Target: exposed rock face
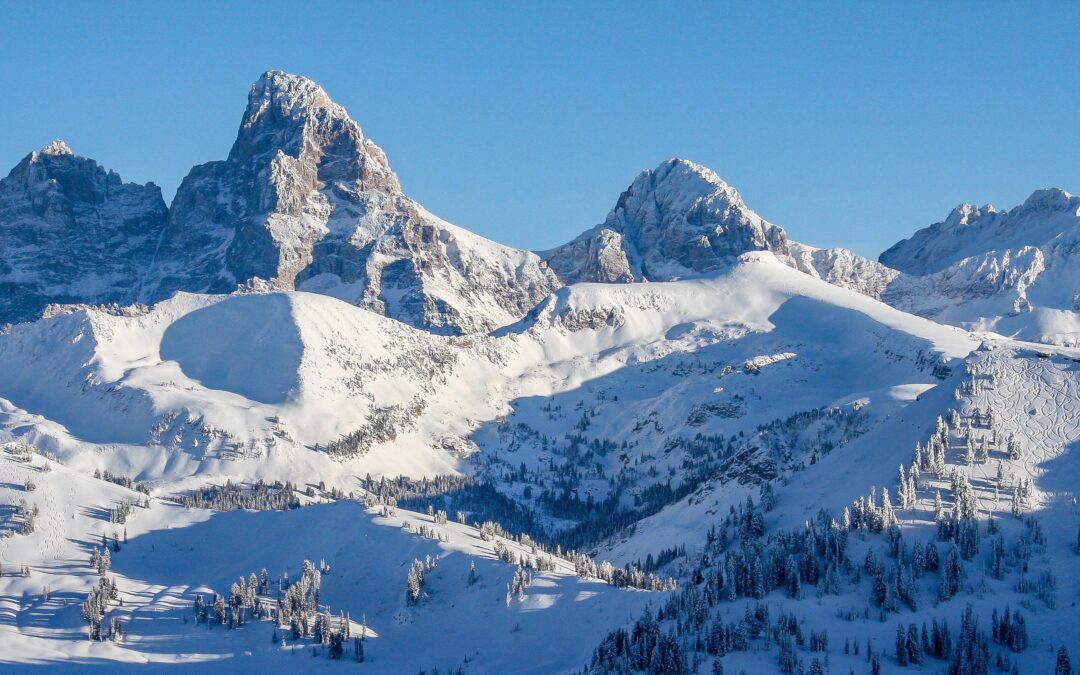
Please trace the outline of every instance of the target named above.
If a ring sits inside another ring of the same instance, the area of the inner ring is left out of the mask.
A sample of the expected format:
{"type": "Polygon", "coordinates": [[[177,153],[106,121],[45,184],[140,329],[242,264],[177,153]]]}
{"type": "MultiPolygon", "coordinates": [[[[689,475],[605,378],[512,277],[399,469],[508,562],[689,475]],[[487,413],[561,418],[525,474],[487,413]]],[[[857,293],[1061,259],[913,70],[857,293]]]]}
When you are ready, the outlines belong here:
{"type": "Polygon", "coordinates": [[[605,222],[569,243],[546,253],[545,258],[563,281],[625,282],[647,280],[667,280],[710,272],[731,264],[740,254],[757,250],[768,250],[781,255],[788,254],[788,239],[783,229],[767,222],[747,207],[736,190],[707,168],[682,159],[671,159],[652,170],[642,172],[622,195],[605,222]]]}
{"type": "Polygon", "coordinates": [[[145,276],[166,223],[167,209],[158,186],[124,183],[116,173],[104,169],[92,160],[75,155],[63,141],[55,141],[41,150],[27,155],[0,184],[0,323],[36,319],[49,303],[132,303],[143,299],[146,292],[145,276]]]}
{"type": "Polygon", "coordinates": [[[358,125],[314,81],[272,70],[253,84],[239,134],[227,160],[197,166],[181,184],[171,210],[163,254],[155,270],[162,294],[178,289],[202,292],[226,292],[257,277],[281,288],[301,288],[332,294],[372,310],[436,332],[458,333],[489,330],[517,319],[559,283],[537,255],[499,245],[438,220],[405,195],[382,150],[366,137],[358,125]]]}

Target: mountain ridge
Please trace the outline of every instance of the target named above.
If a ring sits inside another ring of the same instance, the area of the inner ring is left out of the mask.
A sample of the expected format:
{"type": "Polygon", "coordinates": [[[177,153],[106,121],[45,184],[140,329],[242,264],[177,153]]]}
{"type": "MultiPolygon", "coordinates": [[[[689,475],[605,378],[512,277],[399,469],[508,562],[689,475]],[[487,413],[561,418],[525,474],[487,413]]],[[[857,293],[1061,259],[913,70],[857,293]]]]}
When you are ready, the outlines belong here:
{"type": "Polygon", "coordinates": [[[0,321],[33,320],[49,305],[68,303],[154,303],[176,292],[229,293],[246,286],[317,291],[432,332],[452,334],[484,333],[516,322],[557,287],[580,282],[629,283],[687,278],[723,270],[745,253],[768,250],[795,269],[932,319],[1059,344],[1080,342],[1080,271],[1072,270],[1080,229],[1080,199],[1056,188],[1040,190],[1011,211],[961,204],[945,218],[887,249],[876,262],[842,248],[819,249],[790,239],[785,229],[762,219],[714,170],[675,157],[637,175],[603,221],[565,244],[537,253],[504,246],[442,221],[405,194],[383,151],[317,82],[271,69],[253,82],[235,140],[225,159],[194,166],[166,208],[155,185],[112,184],[112,175],[57,141],[27,156],[0,185],[0,222],[15,222],[1,238],[0,285],[9,292],[0,306],[0,321]],[[33,189],[15,178],[29,166],[84,166],[82,183],[97,181],[97,191],[59,181],[53,206],[35,206],[33,189]],[[59,217],[67,226],[96,231],[111,245],[77,240],[60,246],[57,265],[42,264],[34,254],[36,231],[57,231],[59,217]],[[102,249],[124,252],[105,262],[102,249]]]}

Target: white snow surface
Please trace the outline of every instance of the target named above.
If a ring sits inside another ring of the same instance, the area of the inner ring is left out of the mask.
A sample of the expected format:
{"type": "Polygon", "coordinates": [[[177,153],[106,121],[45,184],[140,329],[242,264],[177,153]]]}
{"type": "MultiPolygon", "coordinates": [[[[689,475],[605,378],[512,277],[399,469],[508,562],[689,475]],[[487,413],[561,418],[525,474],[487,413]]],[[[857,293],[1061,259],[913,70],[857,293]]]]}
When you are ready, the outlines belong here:
{"type": "MultiPolygon", "coordinates": [[[[302,559],[326,559],[335,571],[324,580],[327,602],[369,622],[370,672],[412,672],[427,667],[454,668],[469,654],[468,673],[563,672],[583,667],[595,643],[660,595],[578,580],[566,565],[535,580],[524,600],[504,606],[505,585],[514,573],[469,526],[438,525],[448,540],[439,542],[400,530],[402,519],[433,525],[428,517],[404,512],[386,519],[348,500],[285,512],[213,512],[176,506],[160,498],[212,482],[278,480],[354,491],[359,477],[469,473],[496,478],[501,461],[554,472],[555,454],[531,441],[526,429],[556,438],[574,428],[582,408],[595,410],[584,437],[628,442],[630,460],[664,475],[678,466],[680,453],[653,455],[670,438],[698,433],[752,432],[758,425],[818,407],[861,411],[870,433],[850,444],[886,476],[895,462],[869,458],[875,453],[909,453],[892,420],[916,408],[980,343],[976,336],[914,316],[797,271],[767,251],[746,254],[724,272],[682,281],[641,284],[580,284],[560,289],[517,323],[486,336],[437,336],[325,295],[301,292],[251,292],[220,296],[181,293],[142,312],[79,307],[0,333],[0,441],[34,444],[64,464],[35,455],[32,467],[0,455],[0,502],[26,498],[42,509],[35,533],[0,539],[3,567],[31,565],[31,577],[0,576],[0,599],[6,606],[0,637],[10,662],[74,666],[184,663],[195,667],[261,670],[291,667],[293,646],[270,645],[271,624],[257,621],[233,632],[185,623],[194,590],[225,592],[232,579],[262,569],[296,572],[302,559]],[[97,469],[148,481],[156,498],[127,523],[129,542],[114,558],[128,636],[119,643],[89,643],[77,606],[95,579],[85,562],[99,536],[122,529],[107,522],[107,511],[135,493],[89,476],[97,469]],[[318,449],[367,424],[378,409],[392,409],[393,436],[376,441],[358,458],[336,459],[318,449]],[[404,574],[411,559],[439,555],[427,602],[408,608],[403,603],[404,574]],[[470,561],[476,561],[482,582],[476,587],[464,583],[470,561]],[[879,447],[865,440],[879,429],[889,443],[879,447]],[[39,486],[30,493],[21,487],[28,476],[39,486]],[[699,419],[687,414],[694,405],[706,411],[699,419]]],[[[709,513],[746,497],[749,487],[719,479],[602,545],[599,556],[623,564],[672,544],[699,545],[709,513]]],[[[785,490],[781,506],[798,512],[827,501],[843,503],[864,492],[874,471],[812,486],[827,496],[785,490]]],[[[613,453],[602,461],[611,473],[625,461],[613,453]]],[[[603,497],[603,481],[588,480],[583,489],[603,497]]],[[[506,495],[521,499],[520,485],[503,485],[506,495]]],[[[332,662],[308,657],[302,662],[323,669],[332,662]]]]}

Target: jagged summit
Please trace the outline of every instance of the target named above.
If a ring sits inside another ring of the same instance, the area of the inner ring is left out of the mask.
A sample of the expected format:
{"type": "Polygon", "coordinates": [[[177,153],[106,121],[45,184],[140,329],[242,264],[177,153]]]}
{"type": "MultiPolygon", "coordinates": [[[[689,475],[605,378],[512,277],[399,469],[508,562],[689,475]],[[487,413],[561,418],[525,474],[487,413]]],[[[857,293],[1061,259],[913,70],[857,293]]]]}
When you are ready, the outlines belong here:
{"type": "Polygon", "coordinates": [[[35,319],[47,305],[55,303],[131,303],[142,300],[143,278],[165,225],[167,209],[158,186],[124,183],[118,174],[107,170],[91,159],[78,156],[63,141],[57,140],[23,158],[0,183],[0,324],[35,319]]]}
{"type": "Polygon", "coordinates": [[[303,76],[291,74],[280,70],[273,69],[265,72],[253,84],[250,90],[248,107],[244,117],[250,120],[257,111],[272,107],[287,115],[295,113],[302,114],[309,110],[324,108],[338,115],[347,116],[345,109],[332,101],[323,88],[315,82],[303,76]]]}
{"type": "Polygon", "coordinates": [[[227,160],[196,166],[180,186],[170,212],[168,229],[154,274],[163,296],[177,289],[218,294],[260,278],[278,288],[301,288],[331,294],[372,310],[430,330],[455,333],[489,330],[517,319],[558,283],[535,254],[505,247],[458,230],[431,215],[404,194],[383,150],[363,134],[361,127],[312,80],[278,71],[268,71],[253,84],[236,140],[227,160]]]}
{"type": "Polygon", "coordinates": [[[375,187],[388,191],[400,192],[400,186],[382,149],[365,137],[361,128],[348,114],[345,108],[333,102],[323,88],[310,79],[276,70],[269,70],[252,85],[237,137],[229,156],[230,162],[248,165],[258,172],[267,170],[281,172],[284,167],[270,166],[294,159],[317,167],[318,173],[301,177],[310,186],[314,181],[337,182],[375,187]]]}
{"type": "Polygon", "coordinates": [[[880,262],[906,273],[920,275],[938,272],[967,258],[991,252],[1030,246],[1041,246],[1064,234],[1080,231],[1080,198],[1060,189],[1038,189],[1020,205],[1006,211],[998,209],[991,205],[979,206],[966,203],[955,207],[945,220],[918,231],[911,237],[897,243],[879,256],[880,262]]]}
{"type": "Polygon", "coordinates": [[[59,156],[72,156],[75,154],[64,140],[56,139],[41,149],[40,153],[44,155],[59,156]]]}
{"type": "Polygon", "coordinates": [[[1059,188],[1037,189],[1019,208],[1026,210],[1076,211],[1079,205],[1073,194],[1059,188]]]}
{"type": "Polygon", "coordinates": [[[787,254],[787,237],[783,229],[767,222],[746,206],[738,192],[710,169],[685,159],[673,158],[662,163],[654,169],[641,172],[622,195],[604,222],[571,242],[546,253],[547,261],[567,284],[579,281],[619,282],[674,279],[712,271],[729,264],[742,253],[761,249],[787,254]]]}

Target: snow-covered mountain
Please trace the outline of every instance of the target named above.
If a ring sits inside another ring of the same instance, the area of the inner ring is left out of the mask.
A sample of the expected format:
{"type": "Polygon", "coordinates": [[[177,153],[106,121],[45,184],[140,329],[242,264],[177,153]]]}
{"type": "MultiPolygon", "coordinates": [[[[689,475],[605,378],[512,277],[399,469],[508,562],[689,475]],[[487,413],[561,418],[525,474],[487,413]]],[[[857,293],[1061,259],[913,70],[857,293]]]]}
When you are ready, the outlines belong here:
{"type": "Polygon", "coordinates": [[[374,311],[439,333],[483,332],[516,319],[557,285],[557,280],[536,255],[496,244],[436,218],[405,195],[383,152],[321,87],[306,78],[269,70],[252,87],[238,136],[227,160],[196,166],[180,186],[169,214],[169,222],[161,253],[152,272],[162,297],[178,289],[196,292],[226,292],[257,278],[281,289],[299,287],[331,294],[374,311]]]}
{"type": "Polygon", "coordinates": [[[89,302],[129,304],[147,299],[146,272],[153,260],[166,224],[166,207],[158,186],[124,183],[116,173],[105,170],[94,161],[75,155],[63,141],[56,141],[24,158],[0,183],[0,324],[34,319],[51,303],[89,302]]]}
{"type": "Polygon", "coordinates": [[[687,160],[674,158],[641,173],[621,196],[605,221],[564,245],[541,254],[565,283],[589,282],[624,283],[643,281],[667,281],[710,273],[730,267],[741,254],[756,251],[771,251],[784,263],[807,274],[878,299],[900,272],[841,248],[820,249],[790,240],[784,228],[766,221],[747,206],[735,188],[710,169],[687,160]]]}
{"type": "Polygon", "coordinates": [[[905,273],[880,296],[894,306],[942,321],[981,330],[988,330],[1029,340],[1069,345],[1080,343],[1080,198],[1058,189],[1038,190],[1021,205],[1007,211],[965,204],[954,209],[947,219],[922,230],[883,253],[879,261],[905,273]]]}
{"type": "Polygon", "coordinates": [[[766,250],[786,255],[788,243],[785,230],[767,222],[747,207],[737,191],[710,169],[686,160],[676,158],[666,161],[654,169],[643,171],[622,195],[604,222],[570,242],[542,255],[565,283],[574,283],[582,281],[620,283],[648,280],[670,280],[714,271],[731,264],[741,253],[766,250]]]}
{"type": "Polygon", "coordinates": [[[185,179],[167,210],[156,185],[132,186],[57,142],[25,158],[0,185],[0,276],[0,322],[34,319],[48,303],[154,303],[178,291],[226,293],[246,284],[288,289],[299,287],[331,295],[414,326],[441,333],[485,332],[516,320],[561,283],[537,254],[502,246],[438,219],[405,195],[382,150],[364,135],[358,124],[313,81],[278,71],[268,71],[252,86],[238,135],[227,159],[196,166],[185,179]]]}
{"type": "MultiPolygon", "coordinates": [[[[408,672],[437,663],[485,672],[566,672],[585,664],[607,630],[632,629],[646,602],[663,603],[673,618],[710,572],[701,562],[725,554],[711,532],[739,539],[726,514],[768,493],[763,529],[796,527],[824,506],[835,514],[874,486],[892,486],[897,464],[906,463],[952,407],[972,422],[994,409],[992,459],[964,464],[962,426],[952,426],[946,465],[970,474],[985,513],[998,508],[993,486],[1025,486],[1024,512],[1048,514],[1044,532],[1059,543],[1076,534],[1068,484],[1079,427],[1063,412],[1075,406],[1079,353],[1057,351],[1042,358],[1029,347],[1005,339],[985,347],[965,331],[924,320],[798,271],[768,251],[743,255],[720,272],[680,281],[643,284],[578,284],[559,290],[518,322],[488,336],[437,336],[324,295],[282,291],[178,296],[140,312],[78,307],[0,334],[0,440],[12,442],[0,459],[0,494],[14,505],[7,527],[22,533],[0,541],[6,568],[28,565],[32,577],[0,576],[13,625],[0,624],[0,639],[42,663],[167,663],[183,652],[201,660],[244,659],[272,671],[312,641],[271,620],[206,631],[189,605],[196,594],[225,593],[231,579],[269,567],[274,578],[308,560],[326,559],[322,601],[366,624],[366,664],[380,672],[408,672]],[[107,644],[88,643],[72,597],[85,598],[97,576],[71,573],[103,535],[124,539],[110,561],[123,606],[107,602],[106,617],[120,620],[126,637],[107,644]],[[617,590],[598,582],[613,570],[535,548],[534,540],[589,550],[620,565],[638,564],[679,578],[680,591],[617,590]],[[206,505],[257,504],[282,490],[300,513],[218,512],[172,501],[195,490],[206,505]],[[518,541],[483,528],[444,522],[427,504],[476,523],[494,518],[533,537],[518,541]],[[145,481],[150,505],[115,515],[143,497],[90,475],[145,481]],[[567,643],[542,660],[520,664],[512,655],[551,639],[567,643]],[[515,567],[501,562],[511,555],[532,560],[534,580],[518,594],[515,567]],[[425,571],[418,601],[408,600],[405,571],[414,557],[425,571]],[[465,474],[471,481],[377,482],[401,474],[418,479],[465,474]],[[484,628],[512,634],[506,646],[477,642],[484,628]],[[197,490],[229,480],[247,484],[236,493],[197,490]],[[418,638],[440,623],[456,627],[427,642],[418,638]],[[1025,448],[1021,460],[1007,457],[1011,435],[1025,448]],[[370,510],[346,503],[350,494],[366,494],[370,510]],[[1036,414],[1013,409],[1017,392],[1036,414]],[[22,444],[32,444],[51,457],[25,454],[22,444]],[[192,556],[213,561],[192,567],[192,556]]],[[[804,602],[777,589],[767,600],[834,633],[889,643],[894,626],[874,620],[850,626],[834,617],[873,595],[858,561],[884,536],[858,529],[849,566],[823,601],[804,602]]],[[[907,536],[921,542],[937,491],[958,504],[945,471],[926,475],[897,512],[907,536]]],[[[1037,670],[1052,656],[1054,622],[1072,618],[1068,604],[1026,610],[1034,646],[1015,659],[1037,670]]],[[[1035,597],[1011,588],[1013,574],[981,581],[997,591],[977,604],[981,616],[1035,597]]],[[[1048,550],[1035,569],[1056,571],[1058,598],[1076,591],[1064,568],[1070,551],[1048,550]]],[[[768,672],[776,654],[761,646],[727,655],[729,665],[768,672]]],[[[731,600],[702,595],[737,619],[757,601],[737,590],[731,600]]],[[[932,615],[956,624],[974,589],[938,606],[932,615]]],[[[670,624],[685,660],[695,654],[692,634],[670,624]]],[[[862,658],[829,646],[833,663],[856,665],[862,658]]],[[[937,588],[936,573],[920,585],[926,603],[937,588]]],[[[1010,520],[1001,531],[1012,541],[1026,526],[1010,520]]],[[[256,595],[272,605],[275,592],[258,584],[256,595]]],[[[965,574],[981,575],[978,557],[965,574]]]]}
{"type": "Polygon", "coordinates": [[[874,672],[1051,672],[1064,649],[1080,655],[1077,606],[1080,350],[1067,347],[1075,308],[1077,197],[1045,190],[1009,213],[966,207],[874,260],[800,244],[750,210],[732,187],[707,168],[676,158],[638,176],[603,223],[563,246],[538,254],[497,245],[439,220],[405,196],[381,149],[311,80],[270,70],[254,86],[229,158],[194,168],[166,210],[156,186],[131,186],[57,142],[25,159],[0,186],[4,318],[24,321],[0,330],[0,663],[6,672],[38,667],[276,672],[346,667],[365,672],[559,673],[874,672]]]}
{"type": "Polygon", "coordinates": [[[1028,247],[1041,247],[1076,230],[1080,221],[1080,198],[1059,189],[1037,190],[1021,205],[1007,211],[998,210],[992,205],[978,206],[971,204],[963,204],[955,208],[945,220],[918,231],[911,237],[897,243],[880,255],[880,262],[905,273],[922,276],[942,271],[967,259],[990,252],[1028,247]]]}
{"type": "Polygon", "coordinates": [[[0,260],[0,322],[33,320],[50,304],[157,302],[180,290],[197,293],[229,293],[240,285],[320,292],[429,331],[448,334],[483,333],[514,322],[563,283],[673,280],[716,272],[730,266],[743,252],[770,251],[797,270],[938,321],[1050,343],[1075,344],[1080,340],[1080,287],[1077,280],[1078,198],[1059,190],[1041,190],[1011,212],[962,204],[945,220],[918,232],[872,261],[844,249],[818,249],[789,240],[785,230],[762,219],[713,170],[676,158],[638,175],[603,222],[565,245],[537,254],[502,246],[440,220],[404,194],[385,154],[320,86],[303,77],[268,70],[252,87],[236,141],[227,159],[194,167],[167,210],[155,185],[127,185],[89,159],[77,157],[60,141],[26,157],[0,184],[0,234],[5,255],[0,260]]]}

